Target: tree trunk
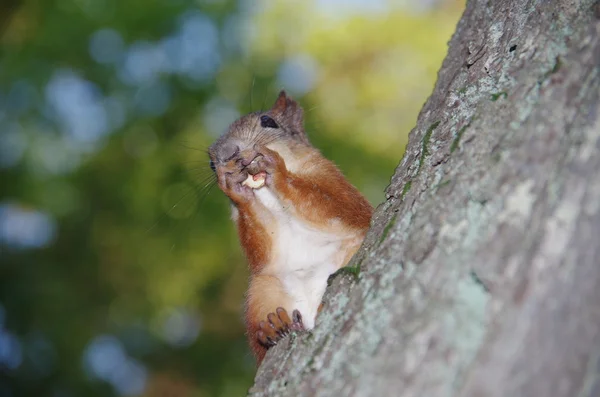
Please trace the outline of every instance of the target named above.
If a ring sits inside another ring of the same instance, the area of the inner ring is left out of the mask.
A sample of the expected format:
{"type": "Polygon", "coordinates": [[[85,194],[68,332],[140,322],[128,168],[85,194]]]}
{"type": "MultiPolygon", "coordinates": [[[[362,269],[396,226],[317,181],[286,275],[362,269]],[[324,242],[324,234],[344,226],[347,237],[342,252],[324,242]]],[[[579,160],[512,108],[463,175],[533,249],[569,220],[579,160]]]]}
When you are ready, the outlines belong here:
{"type": "Polygon", "coordinates": [[[336,273],[326,295],[324,309],[313,332],[290,337],[271,351],[258,372],[250,395],[329,396],[466,396],[599,397],[600,387],[600,4],[591,0],[470,0],[453,36],[433,93],[423,108],[404,155],[387,190],[387,200],[378,207],[365,243],[346,270],[336,273]]]}

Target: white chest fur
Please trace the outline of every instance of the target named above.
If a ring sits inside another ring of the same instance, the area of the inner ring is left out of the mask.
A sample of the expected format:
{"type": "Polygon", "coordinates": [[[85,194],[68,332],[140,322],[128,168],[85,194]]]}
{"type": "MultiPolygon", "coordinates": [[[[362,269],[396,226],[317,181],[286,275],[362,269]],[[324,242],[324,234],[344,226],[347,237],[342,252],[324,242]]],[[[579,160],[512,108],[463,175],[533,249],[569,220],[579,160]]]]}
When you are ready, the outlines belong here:
{"type": "Polygon", "coordinates": [[[269,226],[274,230],[273,237],[273,254],[272,259],[265,270],[278,277],[283,284],[292,301],[293,307],[288,309],[298,309],[303,317],[304,324],[307,329],[313,328],[318,308],[325,289],[328,276],[340,267],[345,256],[342,251],[345,240],[353,236],[346,236],[332,233],[328,233],[315,229],[291,214],[267,187],[255,190],[255,194],[258,199],[274,216],[276,224],[269,226]]]}

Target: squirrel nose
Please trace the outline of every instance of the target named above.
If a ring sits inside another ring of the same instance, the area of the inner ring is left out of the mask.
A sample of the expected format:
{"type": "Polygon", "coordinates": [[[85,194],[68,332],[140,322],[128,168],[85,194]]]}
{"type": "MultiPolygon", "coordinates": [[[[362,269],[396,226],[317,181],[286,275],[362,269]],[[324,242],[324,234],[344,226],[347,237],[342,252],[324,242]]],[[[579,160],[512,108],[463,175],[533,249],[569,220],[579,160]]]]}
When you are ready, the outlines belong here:
{"type": "Polygon", "coordinates": [[[245,167],[252,163],[252,162],[258,155],[256,151],[252,150],[251,151],[243,152],[241,156],[240,157],[240,163],[241,163],[243,167],[245,167]]]}

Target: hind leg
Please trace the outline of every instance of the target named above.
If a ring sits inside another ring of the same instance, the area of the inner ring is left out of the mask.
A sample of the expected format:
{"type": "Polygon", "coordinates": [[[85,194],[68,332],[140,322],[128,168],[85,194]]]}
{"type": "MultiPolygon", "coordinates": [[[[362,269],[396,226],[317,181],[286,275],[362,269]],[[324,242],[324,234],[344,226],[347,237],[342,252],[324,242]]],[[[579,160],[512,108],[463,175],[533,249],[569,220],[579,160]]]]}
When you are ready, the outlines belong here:
{"type": "Polygon", "coordinates": [[[304,329],[301,315],[297,310],[293,310],[293,301],[284,288],[282,283],[277,277],[265,275],[259,275],[251,277],[246,304],[246,327],[250,346],[259,365],[262,361],[268,348],[273,346],[292,331],[299,331],[304,329]]]}

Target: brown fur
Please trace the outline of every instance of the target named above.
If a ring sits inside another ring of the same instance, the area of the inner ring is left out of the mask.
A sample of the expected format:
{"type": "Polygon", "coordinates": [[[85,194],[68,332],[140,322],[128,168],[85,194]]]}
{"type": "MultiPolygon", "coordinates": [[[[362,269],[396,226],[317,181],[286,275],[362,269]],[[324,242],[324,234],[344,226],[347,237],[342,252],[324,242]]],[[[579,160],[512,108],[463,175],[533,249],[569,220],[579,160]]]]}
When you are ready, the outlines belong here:
{"type": "Polygon", "coordinates": [[[256,212],[251,209],[251,206],[238,206],[239,216],[237,223],[238,234],[240,242],[246,256],[252,274],[259,273],[263,265],[269,262],[271,247],[271,240],[264,221],[262,221],[256,212]]]}

